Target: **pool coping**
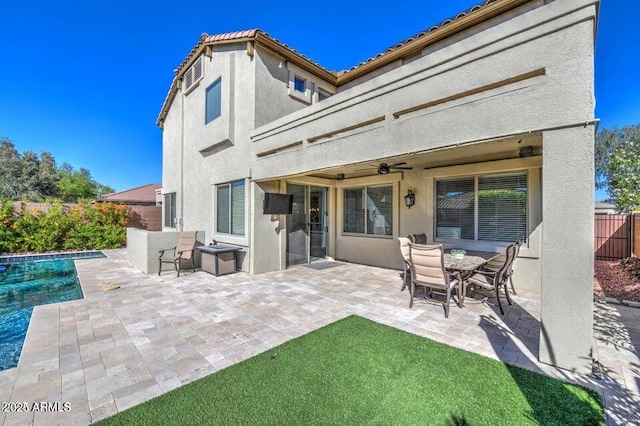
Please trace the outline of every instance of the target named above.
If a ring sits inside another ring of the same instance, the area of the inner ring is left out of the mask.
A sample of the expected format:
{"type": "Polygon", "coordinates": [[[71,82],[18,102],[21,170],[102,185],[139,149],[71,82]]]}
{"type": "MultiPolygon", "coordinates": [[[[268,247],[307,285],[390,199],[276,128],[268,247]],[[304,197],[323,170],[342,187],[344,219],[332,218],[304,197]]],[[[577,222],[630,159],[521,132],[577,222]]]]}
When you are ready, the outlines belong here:
{"type": "Polygon", "coordinates": [[[0,264],[5,264],[36,261],[51,260],[63,260],[67,259],[72,260],[77,260],[93,258],[107,258],[108,256],[101,250],[85,250],[87,251],[60,252],[37,254],[28,254],[18,255],[0,256],[0,264]]]}

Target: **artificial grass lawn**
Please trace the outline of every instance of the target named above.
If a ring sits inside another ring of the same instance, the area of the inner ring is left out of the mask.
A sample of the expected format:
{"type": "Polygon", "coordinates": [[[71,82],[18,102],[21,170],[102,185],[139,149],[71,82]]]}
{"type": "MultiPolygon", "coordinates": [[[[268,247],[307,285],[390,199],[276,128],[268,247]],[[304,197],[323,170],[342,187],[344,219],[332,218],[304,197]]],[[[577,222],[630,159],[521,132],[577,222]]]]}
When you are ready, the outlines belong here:
{"type": "Polygon", "coordinates": [[[99,422],[99,425],[166,424],[186,425],[339,424],[496,425],[551,424],[560,425],[604,425],[601,401],[595,392],[491,359],[455,348],[355,316],[351,316],[320,329],[99,422]]]}

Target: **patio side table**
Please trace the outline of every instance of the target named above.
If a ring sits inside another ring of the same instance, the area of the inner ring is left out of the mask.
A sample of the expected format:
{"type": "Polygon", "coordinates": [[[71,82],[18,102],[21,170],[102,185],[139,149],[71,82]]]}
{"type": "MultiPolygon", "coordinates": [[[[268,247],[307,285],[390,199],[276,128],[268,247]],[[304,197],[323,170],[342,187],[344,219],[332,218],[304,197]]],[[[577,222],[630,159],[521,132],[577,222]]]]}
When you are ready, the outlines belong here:
{"type": "Polygon", "coordinates": [[[196,247],[196,250],[200,251],[202,256],[201,260],[202,266],[202,270],[216,276],[231,274],[236,272],[236,268],[237,252],[241,250],[240,247],[221,245],[213,245],[211,246],[204,246],[196,247]]]}

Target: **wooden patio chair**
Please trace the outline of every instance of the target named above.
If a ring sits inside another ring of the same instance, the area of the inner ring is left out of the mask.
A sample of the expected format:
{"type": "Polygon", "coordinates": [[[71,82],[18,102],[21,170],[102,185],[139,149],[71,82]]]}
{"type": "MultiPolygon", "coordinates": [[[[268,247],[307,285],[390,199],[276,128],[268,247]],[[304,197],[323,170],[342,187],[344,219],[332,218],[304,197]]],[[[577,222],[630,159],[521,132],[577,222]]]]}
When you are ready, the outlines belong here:
{"type": "Polygon", "coordinates": [[[416,286],[421,286],[425,288],[425,299],[432,294],[433,290],[446,296],[443,304],[445,312],[445,317],[448,317],[451,295],[453,288],[457,291],[458,300],[460,301],[461,288],[462,282],[459,273],[454,274],[455,279],[451,279],[449,273],[445,270],[444,255],[444,251],[442,245],[424,245],[409,243],[409,249],[411,280],[410,309],[412,308],[415,291],[416,286]]]}
{"type": "Polygon", "coordinates": [[[181,261],[191,261],[191,267],[195,273],[194,253],[197,231],[186,231],[180,233],[177,245],[173,248],[161,250],[159,252],[159,268],[158,275],[160,275],[162,270],[162,263],[170,263],[174,265],[174,268],[177,272],[178,277],[180,276],[181,268],[181,261]]]}
{"type": "Polygon", "coordinates": [[[504,292],[509,305],[513,305],[508,292],[507,282],[513,273],[512,266],[519,249],[520,243],[519,242],[511,244],[507,248],[504,262],[496,271],[489,269],[483,269],[475,271],[470,277],[465,280],[465,285],[473,287],[472,296],[477,288],[495,291],[498,304],[502,315],[504,315],[504,311],[501,304],[500,295],[500,288],[504,288],[504,292]]]}
{"type": "Polygon", "coordinates": [[[400,237],[399,236],[398,241],[400,249],[403,259],[403,283],[401,289],[401,291],[410,286],[411,281],[410,270],[409,245],[410,241],[408,238],[400,237]]]}

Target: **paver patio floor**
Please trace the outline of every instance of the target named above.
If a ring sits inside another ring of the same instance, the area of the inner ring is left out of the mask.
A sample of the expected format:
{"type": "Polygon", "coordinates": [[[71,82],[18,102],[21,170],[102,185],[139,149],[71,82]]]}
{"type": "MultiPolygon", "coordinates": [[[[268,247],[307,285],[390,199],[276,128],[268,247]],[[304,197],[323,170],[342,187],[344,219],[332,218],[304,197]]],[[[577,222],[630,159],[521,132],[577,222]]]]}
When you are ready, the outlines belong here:
{"type": "Polygon", "coordinates": [[[502,317],[493,299],[468,299],[463,310],[452,304],[450,317],[446,319],[441,305],[416,300],[413,309],[408,309],[408,291],[399,292],[401,281],[398,271],[353,264],[343,264],[323,270],[302,266],[260,275],[240,273],[218,277],[201,272],[175,277],[175,273],[167,272],[160,276],[146,276],[125,259],[125,250],[106,251],[110,258],[75,261],[85,299],[35,308],[19,366],[0,373],[0,401],[33,403],[43,401],[70,403],[70,409],[53,412],[1,412],[0,421],[6,425],[27,424],[86,424],[106,417],[245,359],[346,316],[356,314],[416,334],[529,369],[592,387],[604,395],[609,424],[640,424],[637,412],[640,405],[640,327],[640,309],[597,303],[594,332],[602,377],[599,381],[537,362],[539,337],[540,298],[518,293],[502,317]],[[107,286],[121,286],[117,290],[105,291],[107,286]]]}

